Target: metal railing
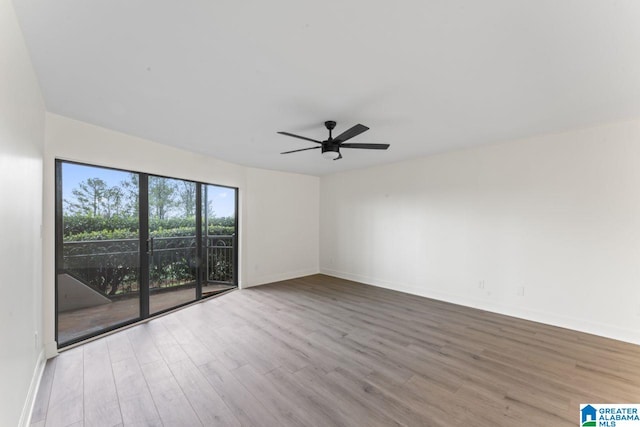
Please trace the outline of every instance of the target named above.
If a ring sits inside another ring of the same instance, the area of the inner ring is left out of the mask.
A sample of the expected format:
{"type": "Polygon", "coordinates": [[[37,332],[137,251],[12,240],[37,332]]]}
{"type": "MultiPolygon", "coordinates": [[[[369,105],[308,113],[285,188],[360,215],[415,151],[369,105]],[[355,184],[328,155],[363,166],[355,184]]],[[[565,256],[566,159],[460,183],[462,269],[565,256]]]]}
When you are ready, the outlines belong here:
{"type": "MultiPolygon", "coordinates": [[[[196,236],[153,237],[153,249],[149,256],[150,287],[154,289],[169,288],[193,284],[196,280],[197,268],[203,263],[206,283],[234,284],[235,235],[209,235],[205,237],[203,260],[199,261],[196,256],[196,236]]],[[[113,239],[111,240],[69,241],[63,243],[63,270],[105,296],[114,299],[139,291],[138,271],[139,267],[139,239],[113,239]]]]}
{"type": "Polygon", "coordinates": [[[234,284],[234,267],[235,239],[235,235],[210,235],[206,237],[207,244],[206,245],[206,281],[225,284],[234,284]]]}

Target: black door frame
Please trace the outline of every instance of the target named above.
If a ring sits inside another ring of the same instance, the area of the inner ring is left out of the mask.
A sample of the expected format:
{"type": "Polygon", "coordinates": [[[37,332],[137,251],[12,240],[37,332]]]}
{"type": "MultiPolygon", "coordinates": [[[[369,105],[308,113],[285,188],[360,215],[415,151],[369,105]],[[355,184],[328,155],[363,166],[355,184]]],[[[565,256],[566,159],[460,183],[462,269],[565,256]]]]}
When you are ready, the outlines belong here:
{"type": "Polygon", "coordinates": [[[60,159],[55,159],[55,276],[54,280],[55,288],[54,296],[55,300],[55,338],[58,350],[121,328],[156,317],[164,313],[193,303],[203,299],[202,292],[202,286],[207,282],[206,259],[206,253],[203,249],[202,220],[202,191],[209,185],[226,188],[234,190],[235,200],[235,214],[233,242],[233,286],[238,289],[238,260],[239,256],[238,239],[238,201],[239,189],[235,187],[201,182],[129,170],[60,159]],[[114,170],[137,174],[139,182],[138,197],[139,236],[139,268],[138,272],[139,300],[139,317],[114,324],[96,332],[83,335],[68,341],[61,345],[58,338],[58,273],[63,271],[64,262],[63,257],[63,182],[62,167],[64,163],[114,170]],[[149,222],[149,176],[181,180],[195,183],[196,187],[196,257],[197,261],[196,270],[196,295],[194,300],[190,301],[150,314],[149,222]]]}

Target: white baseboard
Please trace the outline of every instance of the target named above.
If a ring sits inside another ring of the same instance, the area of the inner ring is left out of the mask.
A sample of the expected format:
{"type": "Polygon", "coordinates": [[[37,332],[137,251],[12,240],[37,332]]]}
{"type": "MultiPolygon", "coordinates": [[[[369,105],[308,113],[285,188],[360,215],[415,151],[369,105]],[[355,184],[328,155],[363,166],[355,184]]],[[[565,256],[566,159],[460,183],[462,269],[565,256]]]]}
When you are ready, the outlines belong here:
{"type": "Polygon", "coordinates": [[[54,357],[58,355],[58,350],[57,343],[56,341],[52,341],[50,342],[45,344],[45,353],[46,359],[49,359],[54,357]]]}
{"type": "Polygon", "coordinates": [[[36,398],[46,363],[45,350],[44,347],[39,354],[36,363],[27,396],[24,404],[19,423],[19,427],[28,427],[31,421],[31,417],[36,398]]]}
{"type": "Polygon", "coordinates": [[[565,315],[515,307],[511,307],[472,297],[446,293],[426,288],[420,288],[415,286],[399,283],[393,283],[362,275],[339,271],[325,268],[321,268],[320,273],[335,277],[402,292],[451,303],[474,308],[558,327],[564,328],[640,345],[640,331],[597,322],[587,319],[577,318],[565,315]]]}
{"type": "Polygon", "coordinates": [[[300,270],[288,272],[269,275],[263,275],[256,278],[251,279],[250,284],[243,284],[240,288],[247,288],[260,285],[276,282],[292,279],[300,277],[307,276],[320,273],[318,269],[303,269],[305,270],[300,270]]]}

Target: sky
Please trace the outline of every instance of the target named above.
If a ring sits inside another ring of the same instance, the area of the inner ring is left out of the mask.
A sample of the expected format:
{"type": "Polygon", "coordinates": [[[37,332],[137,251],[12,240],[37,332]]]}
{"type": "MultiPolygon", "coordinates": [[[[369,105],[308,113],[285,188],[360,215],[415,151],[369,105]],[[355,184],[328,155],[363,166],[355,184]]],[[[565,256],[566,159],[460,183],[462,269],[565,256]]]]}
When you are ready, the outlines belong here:
{"type": "MultiPolygon", "coordinates": [[[[130,173],[117,170],[99,167],[81,165],[63,162],[62,166],[63,196],[63,200],[74,201],[75,197],[72,192],[82,182],[90,178],[99,178],[106,182],[109,187],[116,186],[120,186],[122,181],[129,181],[130,173]]],[[[208,193],[208,198],[212,201],[212,205],[215,216],[220,217],[234,216],[235,204],[235,190],[231,188],[207,185],[208,193]]]]}

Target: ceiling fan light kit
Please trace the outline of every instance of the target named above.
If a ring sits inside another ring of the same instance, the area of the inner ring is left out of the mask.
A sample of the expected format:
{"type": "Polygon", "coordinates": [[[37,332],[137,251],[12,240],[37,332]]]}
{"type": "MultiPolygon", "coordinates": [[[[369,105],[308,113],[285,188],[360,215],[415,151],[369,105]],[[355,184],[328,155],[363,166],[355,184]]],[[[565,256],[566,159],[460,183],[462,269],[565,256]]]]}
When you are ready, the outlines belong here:
{"type": "Polygon", "coordinates": [[[320,141],[286,132],[277,132],[280,134],[313,142],[321,145],[317,146],[284,152],[280,154],[287,154],[295,152],[310,150],[320,148],[323,158],[330,160],[338,160],[342,158],[340,148],[367,149],[388,150],[389,144],[344,143],[348,140],[368,130],[369,128],[361,124],[356,125],[344,132],[334,139],[332,136],[332,131],[336,125],[336,121],[326,121],[324,124],[329,131],[329,138],[324,141],[320,141]]]}
{"type": "Polygon", "coordinates": [[[340,156],[340,154],[337,147],[331,147],[326,149],[323,147],[322,155],[324,159],[331,160],[337,160],[340,156]]]}

